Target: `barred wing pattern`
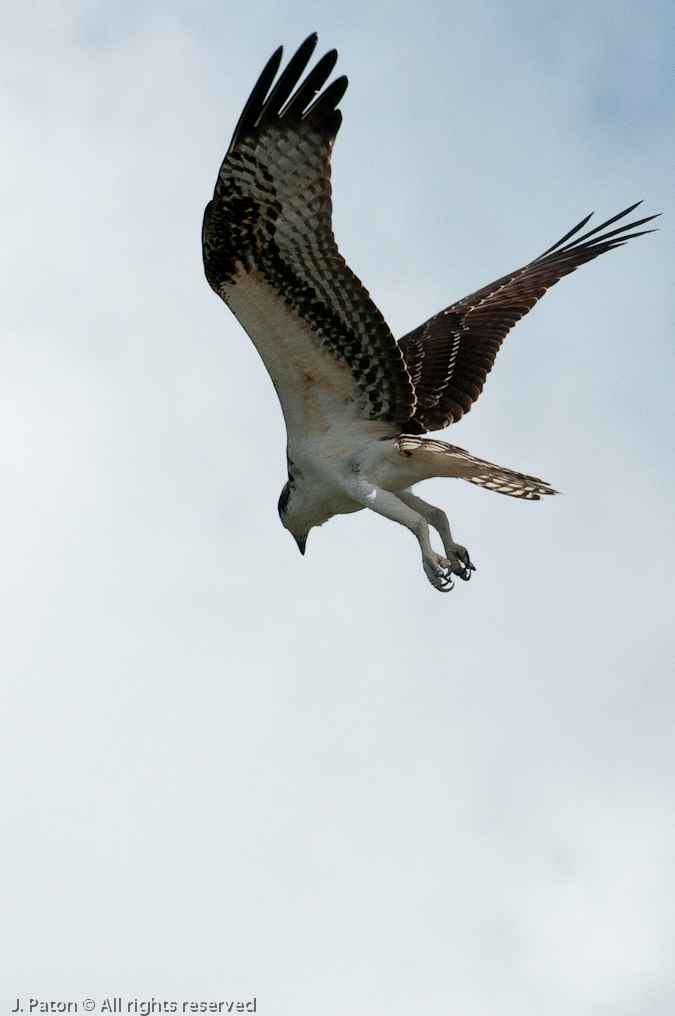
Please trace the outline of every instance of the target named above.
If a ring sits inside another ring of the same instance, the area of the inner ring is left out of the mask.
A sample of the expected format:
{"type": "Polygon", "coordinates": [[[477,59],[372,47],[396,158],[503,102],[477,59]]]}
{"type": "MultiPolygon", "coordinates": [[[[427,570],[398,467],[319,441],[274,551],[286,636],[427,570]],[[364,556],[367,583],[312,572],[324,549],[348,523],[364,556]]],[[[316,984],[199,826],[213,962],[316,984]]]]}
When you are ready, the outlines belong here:
{"type": "Polygon", "coordinates": [[[338,78],[321,92],[338,58],[334,49],[323,57],[294,92],[318,40],[315,33],[304,42],[273,86],[281,60],[281,47],[271,58],[247,102],[220,171],[213,198],[205,212],[203,235],[205,272],[210,285],[227,303],[229,290],[244,273],[272,287],[308,326],[316,343],[353,377],[355,389],[354,411],[359,418],[397,422],[407,421],[414,411],[415,395],[401,350],[368,293],[340,256],[331,227],[330,153],[341,122],[341,113],[336,108],[347,87],[347,77],[338,78]]]}
{"type": "Polygon", "coordinates": [[[629,232],[657,216],[646,217],[604,233],[605,228],[629,214],[638,206],[639,202],[569,243],[589,220],[590,215],[536,260],[452,305],[400,339],[399,343],[415,385],[417,401],[414,413],[404,427],[406,433],[415,434],[441,429],[459,420],[479,397],[503,340],[509,331],[536,303],[551,286],[586,262],[634,237],[651,231],[629,232]]]}

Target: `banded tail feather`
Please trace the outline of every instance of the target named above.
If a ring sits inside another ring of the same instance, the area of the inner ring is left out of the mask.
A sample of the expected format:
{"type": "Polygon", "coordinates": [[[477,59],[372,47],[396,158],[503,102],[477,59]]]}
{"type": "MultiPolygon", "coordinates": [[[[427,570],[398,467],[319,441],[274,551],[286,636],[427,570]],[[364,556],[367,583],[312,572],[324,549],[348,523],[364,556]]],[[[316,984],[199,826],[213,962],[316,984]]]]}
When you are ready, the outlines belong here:
{"type": "Polygon", "coordinates": [[[428,459],[429,477],[433,476],[456,477],[501,494],[527,500],[539,500],[543,496],[552,495],[560,493],[543,480],[478,458],[461,448],[436,439],[428,439],[417,436],[403,435],[397,439],[396,445],[400,454],[407,457],[415,456],[418,461],[428,459]]]}

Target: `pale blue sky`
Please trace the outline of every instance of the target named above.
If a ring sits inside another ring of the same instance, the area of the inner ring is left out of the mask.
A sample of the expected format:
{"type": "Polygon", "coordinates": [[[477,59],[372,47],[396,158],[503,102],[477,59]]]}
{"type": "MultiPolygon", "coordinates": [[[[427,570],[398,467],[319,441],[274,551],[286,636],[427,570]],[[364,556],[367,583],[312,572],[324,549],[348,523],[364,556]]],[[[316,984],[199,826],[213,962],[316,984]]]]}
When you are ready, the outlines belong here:
{"type": "Polygon", "coordinates": [[[0,1004],[9,1010],[18,998],[256,999],[266,1016],[395,1016],[421,1011],[437,1016],[669,1016],[675,1006],[673,724],[673,27],[669,3],[177,3],[51,2],[12,4],[1,15],[3,145],[0,406],[1,801],[4,816],[0,1004]],[[288,55],[314,29],[350,78],[334,160],[335,228],[340,247],[397,333],[543,251],[593,208],[604,219],[642,197],[646,215],[661,210],[660,231],[600,258],[559,284],[508,338],[477,407],[444,437],[482,457],[544,477],[565,494],[544,504],[520,503],[456,481],[431,481],[424,496],[443,507],[479,569],[473,580],[444,598],[427,585],[411,535],[371,513],[339,518],[312,534],[304,560],[276,517],[276,501],[285,477],[284,433],[273,389],[252,345],[202,278],[200,219],[240,108],[267,57],[282,42],[288,55]]]}

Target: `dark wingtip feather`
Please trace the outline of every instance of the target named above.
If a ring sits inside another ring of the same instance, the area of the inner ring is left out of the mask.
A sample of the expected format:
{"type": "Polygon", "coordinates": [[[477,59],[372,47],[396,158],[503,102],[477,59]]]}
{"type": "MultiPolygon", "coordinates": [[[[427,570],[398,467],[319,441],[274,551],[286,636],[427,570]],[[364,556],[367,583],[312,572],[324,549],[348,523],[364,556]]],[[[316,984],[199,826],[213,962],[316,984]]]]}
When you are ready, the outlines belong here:
{"type": "Polygon", "coordinates": [[[329,114],[335,112],[337,104],[340,102],[348,86],[348,78],[343,75],[331,83],[319,96],[306,112],[303,119],[311,118],[316,120],[320,120],[324,118],[329,114]]]}
{"type": "Polygon", "coordinates": [[[318,34],[314,31],[304,41],[292,57],[276,82],[274,80],[280,67],[283,51],[282,47],[278,48],[268,62],[255,85],[239,119],[228,150],[228,156],[241,140],[257,127],[281,117],[303,119],[309,115],[325,130],[336,133],[342,119],[336,108],[348,85],[346,76],[339,78],[315,98],[327,80],[337,61],[337,50],[331,50],[317,63],[293,95],[293,91],[304,72],[318,42],[318,34]]]}
{"type": "Polygon", "coordinates": [[[316,65],[279,115],[283,117],[300,118],[306,109],[326,82],[336,63],[338,58],[337,50],[333,49],[326,53],[316,65]]]}
{"type": "Polygon", "coordinates": [[[608,226],[627,216],[643,202],[639,201],[606,220],[598,226],[580,236],[575,236],[592,216],[588,216],[572,230],[539,257],[538,262],[548,257],[557,258],[577,258],[588,260],[604,252],[622,244],[627,240],[654,231],[647,230],[636,233],[628,232],[658,217],[660,213],[624,224],[608,232],[601,232],[608,226]],[[572,236],[576,238],[570,243],[566,243],[572,236]]]}
{"type": "MultiPolygon", "coordinates": [[[[613,240],[610,240],[607,244],[603,244],[599,250],[591,245],[591,249],[601,253],[605,251],[622,245],[630,239],[658,231],[657,229],[651,229],[649,230],[643,230],[638,232],[620,236],[613,240]]],[[[656,217],[655,215],[649,219],[656,217]]]]}
{"type": "Polygon", "coordinates": [[[259,123],[276,117],[282,107],[288,99],[306,67],[318,42],[318,33],[312,33],[301,45],[292,57],[266,100],[263,108],[258,119],[259,123]]]}
{"type": "MultiPolygon", "coordinates": [[[[575,240],[574,244],[581,244],[589,238],[599,233],[608,226],[618,221],[628,215],[643,202],[638,201],[621,212],[611,217],[610,218],[575,240]]],[[[608,235],[612,235],[626,229],[632,228],[633,225],[638,225],[649,220],[644,219],[638,222],[622,226],[608,235]]],[[[653,218],[654,216],[648,217],[653,218]]]]}
{"type": "MultiPolygon", "coordinates": [[[[625,234],[626,230],[633,229],[655,219],[660,213],[626,224],[616,229],[598,236],[587,246],[591,247],[597,243],[601,243],[618,234],[625,234]]],[[[584,241],[592,234],[588,234],[584,237],[580,238],[579,243],[584,241]]]]}
{"type": "Polygon", "coordinates": [[[599,232],[607,226],[623,218],[629,214],[643,202],[642,198],[641,200],[635,203],[619,213],[611,217],[580,238],[579,241],[583,240],[592,235],[599,232]]]}
{"type": "Polygon", "coordinates": [[[283,55],[283,48],[281,45],[273,54],[265,66],[256,83],[245,105],[236,127],[228,150],[228,154],[234,149],[239,139],[247,134],[254,126],[258,118],[266,96],[278,71],[283,55]]]}
{"type": "Polygon", "coordinates": [[[581,230],[590,219],[594,213],[591,212],[566,234],[548,249],[541,254],[540,257],[544,257],[555,250],[562,245],[569,239],[581,230]]]}

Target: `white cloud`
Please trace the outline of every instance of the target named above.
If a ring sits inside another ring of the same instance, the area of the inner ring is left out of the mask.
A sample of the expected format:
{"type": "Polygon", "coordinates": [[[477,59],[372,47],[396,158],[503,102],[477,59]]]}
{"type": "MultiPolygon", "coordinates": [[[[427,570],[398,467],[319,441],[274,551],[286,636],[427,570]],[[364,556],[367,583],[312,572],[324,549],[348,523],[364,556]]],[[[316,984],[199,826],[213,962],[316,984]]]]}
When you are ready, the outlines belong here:
{"type": "Polygon", "coordinates": [[[543,250],[592,207],[603,217],[644,196],[646,212],[670,209],[672,149],[660,107],[673,88],[656,44],[673,26],[660,7],[557,6],[544,19],[535,5],[294,4],[219,5],[196,1],[166,5],[26,4],[5,13],[3,110],[9,144],[2,195],[4,340],[0,372],[3,745],[6,880],[3,949],[7,998],[51,997],[257,998],[263,1013],[598,1014],[665,1014],[672,1006],[672,594],[672,448],[666,427],[673,351],[670,226],[588,266],[556,288],[507,341],[479,404],[450,438],[478,454],[543,476],[566,492],[551,504],[521,504],[460,484],[429,483],[479,567],[473,581],[443,598],[428,587],[409,534],[364,511],[312,533],[303,560],[275,516],[285,466],[280,411],[256,352],[201,277],[199,221],[239,108],[269,52],[281,41],[290,50],[315,27],[325,48],[337,45],[351,82],[335,158],[336,231],[342,248],[399,334],[452,300],[543,250]]]}

